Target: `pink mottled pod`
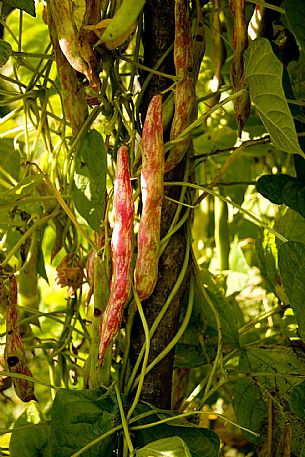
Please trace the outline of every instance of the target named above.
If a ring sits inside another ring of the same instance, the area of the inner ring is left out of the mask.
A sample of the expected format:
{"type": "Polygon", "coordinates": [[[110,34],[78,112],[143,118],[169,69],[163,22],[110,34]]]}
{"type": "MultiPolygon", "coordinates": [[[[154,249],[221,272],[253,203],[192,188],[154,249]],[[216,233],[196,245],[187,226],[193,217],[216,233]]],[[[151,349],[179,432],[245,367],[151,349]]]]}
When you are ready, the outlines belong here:
{"type": "Polygon", "coordinates": [[[162,119],[162,99],[161,95],[155,95],[151,100],[148,108],[144,124],[142,136],[142,164],[141,179],[142,211],[139,228],[138,237],[138,254],[135,268],[134,281],[136,290],[141,301],[147,299],[153,291],[157,281],[158,273],[161,213],[164,188],[164,149],[162,119]]]}
{"type": "Polygon", "coordinates": [[[124,145],[119,148],[117,159],[117,167],[114,188],[113,204],[114,222],[111,244],[112,262],[112,273],[109,298],[101,320],[100,329],[99,362],[101,365],[105,353],[113,338],[120,328],[124,308],[131,290],[132,273],[131,266],[133,253],[132,248],[134,209],[132,189],[130,179],[130,175],[128,159],[128,147],[124,145]]]}
{"type": "MultiPolygon", "coordinates": [[[[194,48],[190,22],[188,12],[186,7],[185,0],[176,0],[175,7],[175,29],[174,52],[174,59],[176,75],[180,80],[176,83],[174,96],[175,110],[170,133],[170,140],[176,139],[187,126],[193,121],[196,102],[195,84],[196,76],[196,72],[194,60],[194,48]]],[[[191,140],[190,135],[178,143],[176,143],[172,146],[165,164],[165,173],[174,168],[183,159],[191,140]]]]}

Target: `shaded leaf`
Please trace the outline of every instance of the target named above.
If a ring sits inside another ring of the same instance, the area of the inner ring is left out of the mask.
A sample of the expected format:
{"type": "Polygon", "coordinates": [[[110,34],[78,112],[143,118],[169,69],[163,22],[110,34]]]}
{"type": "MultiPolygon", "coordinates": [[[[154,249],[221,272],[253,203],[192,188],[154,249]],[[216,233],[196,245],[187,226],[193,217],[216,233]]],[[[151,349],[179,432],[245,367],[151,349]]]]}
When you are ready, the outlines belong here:
{"type": "Polygon", "coordinates": [[[270,201],[275,204],[280,205],[284,203],[282,192],[285,185],[290,182],[296,179],[286,174],[279,174],[277,175],[264,175],[259,178],[256,184],[256,188],[258,192],[270,201]]]}
{"type": "Polygon", "coordinates": [[[291,409],[293,413],[295,413],[304,423],[305,421],[305,382],[303,382],[295,387],[292,391],[288,399],[288,402],[291,409]]]}
{"type": "Polygon", "coordinates": [[[145,0],[124,0],[122,4],[115,14],[110,24],[105,31],[102,36],[102,42],[111,41],[117,39],[126,33],[131,26],[135,23],[145,3],[145,0]]]}
{"type": "Polygon", "coordinates": [[[304,28],[305,16],[304,4],[303,0],[284,0],[284,7],[286,15],[287,20],[291,31],[295,36],[297,42],[303,53],[305,50],[304,28]]]}
{"type": "MultiPolygon", "coordinates": [[[[252,379],[245,379],[247,378],[237,380],[234,385],[234,389],[233,406],[237,421],[242,426],[252,431],[260,434],[265,431],[265,424],[267,413],[266,404],[264,400],[260,389],[252,379]]],[[[250,440],[256,443],[262,443],[263,437],[256,437],[248,432],[243,432],[250,440]]]]}
{"type": "Polygon", "coordinates": [[[5,65],[12,54],[12,49],[11,45],[7,42],[3,40],[0,40],[0,68],[5,65]]]}
{"type": "Polygon", "coordinates": [[[294,312],[295,317],[298,324],[300,336],[305,342],[305,310],[304,306],[305,288],[305,244],[295,241],[289,241],[282,244],[279,249],[279,266],[282,282],[286,293],[290,301],[290,304],[294,312]]]}
{"type": "Polygon", "coordinates": [[[101,135],[96,130],[91,130],[86,136],[78,154],[76,161],[76,170],[73,187],[73,199],[76,209],[87,222],[93,230],[98,231],[104,214],[106,189],[106,178],[107,156],[105,146],[101,135]]]}
{"type": "Polygon", "coordinates": [[[276,147],[288,153],[298,153],[303,156],[305,156],[299,145],[293,120],[285,95],[282,85],[282,80],[283,70],[282,65],[273,52],[271,45],[267,39],[263,38],[258,38],[251,43],[245,53],[245,76],[249,89],[251,100],[255,107],[265,127],[269,133],[273,143],[276,147]]]}
{"type": "MultiPolygon", "coordinates": [[[[63,389],[57,392],[53,405],[51,413],[51,426],[50,433],[51,455],[55,457],[66,457],[70,456],[78,450],[102,434],[114,427],[114,417],[115,405],[114,400],[109,396],[103,394],[102,389],[77,391],[73,390],[63,389]]],[[[111,456],[113,450],[118,446],[115,437],[112,435],[92,447],[82,454],[85,457],[111,456]]]]}
{"type": "Polygon", "coordinates": [[[172,457],[192,457],[189,450],[184,441],[181,438],[173,436],[175,437],[161,439],[150,443],[141,449],[136,450],[136,457],[165,457],[169,455],[172,457]]]}
{"type": "Polygon", "coordinates": [[[14,8],[17,8],[30,14],[30,15],[35,17],[36,16],[35,9],[35,1],[33,0],[3,0],[3,3],[5,3],[9,5],[14,8]]]}
{"type": "Polygon", "coordinates": [[[242,350],[240,357],[239,367],[240,371],[244,372],[248,375],[258,380],[261,386],[267,389],[275,389],[282,398],[287,398],[294,387],[302,382],[303,377],[298,375],[305,375],[305,356],[303,352],[293,348],[280,345],[265,347],[252,347],[242,350]]]}

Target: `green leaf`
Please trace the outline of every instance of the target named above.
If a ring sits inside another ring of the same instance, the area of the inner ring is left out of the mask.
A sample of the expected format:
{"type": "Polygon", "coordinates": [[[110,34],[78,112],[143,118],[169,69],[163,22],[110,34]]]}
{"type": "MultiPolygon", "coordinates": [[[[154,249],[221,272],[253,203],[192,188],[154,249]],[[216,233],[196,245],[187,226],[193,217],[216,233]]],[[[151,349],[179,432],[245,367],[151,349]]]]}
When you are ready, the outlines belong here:
{"type": "Polygon", "coordinates": [[[3,3],[5,3],[9,5],[14,8],[17,8],[24,11],[28,13],[32,16],[34,17],[36,16],[35,9],[35,1],[33,0],[3,0],[3,3]]]}
{"type": "Polygon", "coordinates": [[[172,437],[170,438],[166,438],[155,441],[136,451],[136,457],[165,457],[169,455],[172,457],[192,457],[188,448],[185,443],[181,438],[177,437],[172,437]]]}
{"type": "Polygon", "coordinates": [[[282,244],[279,249],[279,268],[282,281],[286,294],[290,300],[290,304],[293,310],[299,329],[300,336],[304,342],[305,340],[305,310],[304,306],[305,288],[305,244],[295,241],[289,241],[282,244]]]}
{"type": "Polygon", "coordinates": [[[138,16],[142,10],[146,0],[124,0],[122,4],[115,14],[110,24],[105,31],[102,36],[102,42],[110,41],[115,40],[125,34],[133,24],[135,24],[138,16]]]}
{"type": "Polygon", "coordinates": [[[294,177],[284,174],[279,174],[277,175],[264,175],[259,178],[256,184],[256,190],[267,199],[273,203],[280,205],[284,203],[283,194],[282,196],[284,186],[289,182],[296,180],[294,177]]]}
{"type": "MultiPolygon", "coordinates": [[[[252,379],[240,379],[235,382],[234,387],[233,406],[237,421],[240,425],[254,432],[261,434],[265,432],[265,422],[267,414],[265,401],[264,400],[260,389],[252,379]]],[[[249,440],[258,444],[262,443],[262,437],[256,437],[252,434],[245,432],[243,432],[249,440]]]]}
{"type": "Polygon", "coordinates": [[[296,373],[300,375],[305,375],[305,356],[303,352],[294,348],[280,345],[265,347],[252,347],[242,350],[240,357],[239,366],[240,371],[245,372],[247,375],[257,379],[261,386],[267,389],[276,389],[280,396],[287,399],[289,394],[296,385],[302,383],[302,377],[295,376],[296,373]]]}
{"type": "Polygon", "coordinates": [[[284,7],[286,15],[287,20],[291,31],[295,36],[297,42],[300,48],[304,53],[305,49],[304,28],[305,17],[304,1],[302,0],[284,0],[284,7]]]}
{"type": "Polygon", "coordinates": [[[10,442],[10,453],[11,457],[50,457],[50,451],[48,439],[49,431],[49,425],[46,423],[42,423],[44,419],[35,402],[30,402],[26,407],[15,423],[10,442]]]}
{"type": "Polygon", "coordinates": [[[273,52],[270,44],[268,40],[264,38],[258,38],[251,43],[245,53],[245,76],[246,82],[249,88],[250,96],[252,102],[256,108],[259,115],[265,127],[269,133],[273,143],[277,148],[288,153],[298,153],[304,157],[304,154],[299,145],[293,120],[285,95],[282,84],[282,80],[283,70],[282,65],[273,52]]]}
{"type": "Polygon", "coordinates": [[[107,155],[104,143],[101,135],[95,130],[91,130],[86,136],[78,154],[76,161],[76,170],[73,187],[73,199],[76,209],[87,222],[93,230],[98,231],[104,214],[105,204],[107,155]]]}
{"type": "MultiPolygon", "coordinates": [[[[305,218],[293,210],[288,208],[284,215],[280,216],[276,221],[274,228],[278,232],[290,241],[297,241],[301,242],[305,244],[305,218]]],[[[276,240],[278,245],[282,244],[281,240],[276,240]]]]}
{"type": "MultiPolygon", "coordinates": [[[[157,440],[168,438],[172,439],[178,437],[186,444],[192,457],[218,457],[219,453],[219,437],[211,430],[187,424],[183,424],[176,419],[175,423],[172,422],[156,425],[138,430],[133,430],[134,442],[136,448],[142,448],[157,440]]],[[[137,421],[136,425],[141,424],[150,424],[166,417],[162,412],[158,413],[137,421]]],[[[136,409],[136,414],[140,414],[153,410],[157,412],[154,407],[148,404],[139,403],[136,409]]],[[[168,452],[167,456],[172,454],[168,452]]]]}
{"type": "MultiPolygon", "coordinates": [[[[103,395],[102,389],[77,391],[76,390],[63,389],[57,392],[53,405],[51,413],[51,428],[50,433],[51,455],[58,457],[66,457],[71,455],[89,443],[96,438],[114,427],[115,419],[115,403],[111,396],[103,395]]],[[[81,455],[85,457],[111,456],[113,451],[117,446],[116,436],[112,435],[92,447],[81,455]]]]}
{"type": "Polygon", "coordinates": [[[3,40],[0,40],[0,68],[4,66],[5,65],[12,54],[12,49],[11,45],[7,42],[3,40]]]}
{"type": "Polygon", "coordinates": [[[305,421],[305,381],[294,388],[291,393],[288,399],[288,402],[291,409],[304,423],[305,421]]]}

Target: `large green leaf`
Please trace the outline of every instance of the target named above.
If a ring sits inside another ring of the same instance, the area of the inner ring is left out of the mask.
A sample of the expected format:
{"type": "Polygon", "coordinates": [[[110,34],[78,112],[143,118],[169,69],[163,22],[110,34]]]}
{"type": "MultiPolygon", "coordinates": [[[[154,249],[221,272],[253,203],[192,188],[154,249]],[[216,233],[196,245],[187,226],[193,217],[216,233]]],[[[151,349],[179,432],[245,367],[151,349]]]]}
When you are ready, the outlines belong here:
{"type": "MultiPolygon", "coordinates": [[[[151,405],[141,403],[137,405],[136,413],[139,414],[154,410],[156,411],[156,414],[153,414],[136,422],[136,425],[147,425],[141,429],[131,430],[134,437],[134,444],[135,448],[142,448],[157,440],[168,438],[172,439],[175,437],[179,437],[187,446],[192,457],[218,457],[219,453],[219,439],[216,434],[211,430],[185,423],[183,424],[179,421],[164,423],[158,425],[146,426],[166,417],[161,411],[157,415],[157,412],[151,405]]],[[[175,455],[168,452],[166,455],[175,455]]]]}
{"type": "Polygon", "coordinates": [[[9,5],[14,8],[17,8],[26,12],[35,17],[36,16],[35,9],[35,1],[33,0],[3,0],[3,3],[5,3],[9,5]]]}
{"type": "MultiPolygon", "coordinates": [[[[51,428],[50,433],[51,457],[68,457],[92,441],[96,438],[114,427],[115,419],[115,403],[112,397],[104,395],[100,389],[79,391],[75,390],[62,389],[58,391],[52,407],[51,416],[51,428]]],[[[110,436],[83,453],[82,456],[87,457],[111,456],[113,451],[117,446],[116,436],[110,436]]]]}
{"type": "MultiPolygon", "coordinates": [[[[240,425],[258,434],[264,433],[266,417],[267,416],[266,405],[260,389],[253,380],[244,378],[245,379],[240,379],[235,382],[234,387],[233,406],[237,421],[240,425]]],[[[262,443],[263,439],[263,436],[257,437],[250,433],[244,432],[250,440],[256,443],[262,443]]]]}
{"type": "Polygon", "coordinates": [[[145,0],[124,0],[122,4],[113,17],[112,21],[103,34],[101,42],[104,42],[112,40],[115,40],[125,34],[132,25],[136,23],[137,18],[141,11],[145,3],[145,0]]]}
{"type": "Polygon", "coordinates": [[[91,130],[85,138],[76,160],[76,171],[74,179],[73,192],[73,200],[76,208],[80,214],[87,222],[93,230],[98,231],[104,214],[106,190],[106,177],[107,155],[102,136],[95,130],[91,130]]]}
{"type": "Polygon", "coordinates": [[[273,52],[270,44],[268,40],[264,38],[258,38],[251,43],[245,53],[245,76],[246,82],[249,88],[250,96],[252,102],[256,108],[259,115],[265,127],[269,133],[273,143],[277,148],[288,153],[298,153],[305,156],[299,145],[293,120],[285,95],[282,84],[282,80],[283,70],[282,65],[273,52]]]}
{"type": "Polygon", "coordinates": [[[269,390],[275,389],[282,398],[287,398],[294,387],[302,382],[302,377],[295,376],[296,372],[299,375],[305,375],[305,356],[303,352],[290,347],[279,345],[272,346],[250,347],[242,351],[240,356],[239,369],[259,382],[260,386],[269,390]]]}
{"type": "Polygon", "coordinates": [[[188,448],[185,443],[181,438],[177,437],[172,437],[170,438],[166,438],[155,441],[136,451],[136,457],[165,457],[170,455],[172,457],[192,457],[188,448]]]}
{"type": "Polygon", "coordinates": [[[304,25],[305,19],[304,0],[284,0],[284,7],[286,15],[286,18],[288,21],[291,32],[295,35],[296,40],[300,47],[303,52],[305,51],[304,25]]]}
{"type": "Polygon", "coordinates": [[[50,457],[50,451],[48,439],[49,431],[49,424],[46,423],[35,402],[30,402],[23,411],[15,423],[10,442],[10,453],[11,457],[50,457]]]}
{"type": "Polygon", "coordinates": [[[282,244],[279,249],[279,266],[282,282],[286,293],[290,301],[291,306],[294,312],[295,317],[298,324],[300,336],[305,342],[305,309],[304,305],[305,293],[305,244],[295,241],[289,241],[282,244]]]}

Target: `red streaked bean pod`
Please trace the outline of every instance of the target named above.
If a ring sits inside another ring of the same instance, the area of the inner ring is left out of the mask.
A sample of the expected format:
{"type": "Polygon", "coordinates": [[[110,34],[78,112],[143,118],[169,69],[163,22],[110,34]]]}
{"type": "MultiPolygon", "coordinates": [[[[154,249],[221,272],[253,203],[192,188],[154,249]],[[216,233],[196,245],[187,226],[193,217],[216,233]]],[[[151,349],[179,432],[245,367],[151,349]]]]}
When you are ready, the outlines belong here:
{"type": "MultiPolygon", "coordinates": [[[[194,48],[190,22],[188,12],[186,7],[185,0],[176,0],[175,7],[175,29],[174,52],[174,59],[176,75],[180,80],[176,83],[174,95],[175,110],[171,128],[170,137],[171,140],[175,139],[193,120],[196,103],[195,83],[194,48]]],[[[182,141],[173,145],[170,151],[165,164],[165,173],[174,168],[183,158],[191,140],[189,136],[182,141]]]]}
{"type": "Polygon", "coordinates": [[[118,151],[117,160],[117,167],[114,188],[113,204],[114,222],[111,244],[112,264],[112,273],[109,298],[101,320],[100,329],[99,362],[101,365],[105,353],[113,338],[120,328],[124,308],[131,290],[132,274],[131,266],[133,253],[132,245],[134,210],[133,197],[130,176],[128,158],[128,146],[122,145],[118,151]]]}
{"type": "Polygon", "coordinates": [[[135,287],[141,301],[146,300],[152,293],[157,282],[158,272],[161,215],[164,187],[164,149],[162,119],[162,99],[161,95],[155,95],[151,100],[149,105],[144,124],[142,136],[142,164],[141,179],[142,211],[138,235],[138,253],[134,276],[135,287]]]}

